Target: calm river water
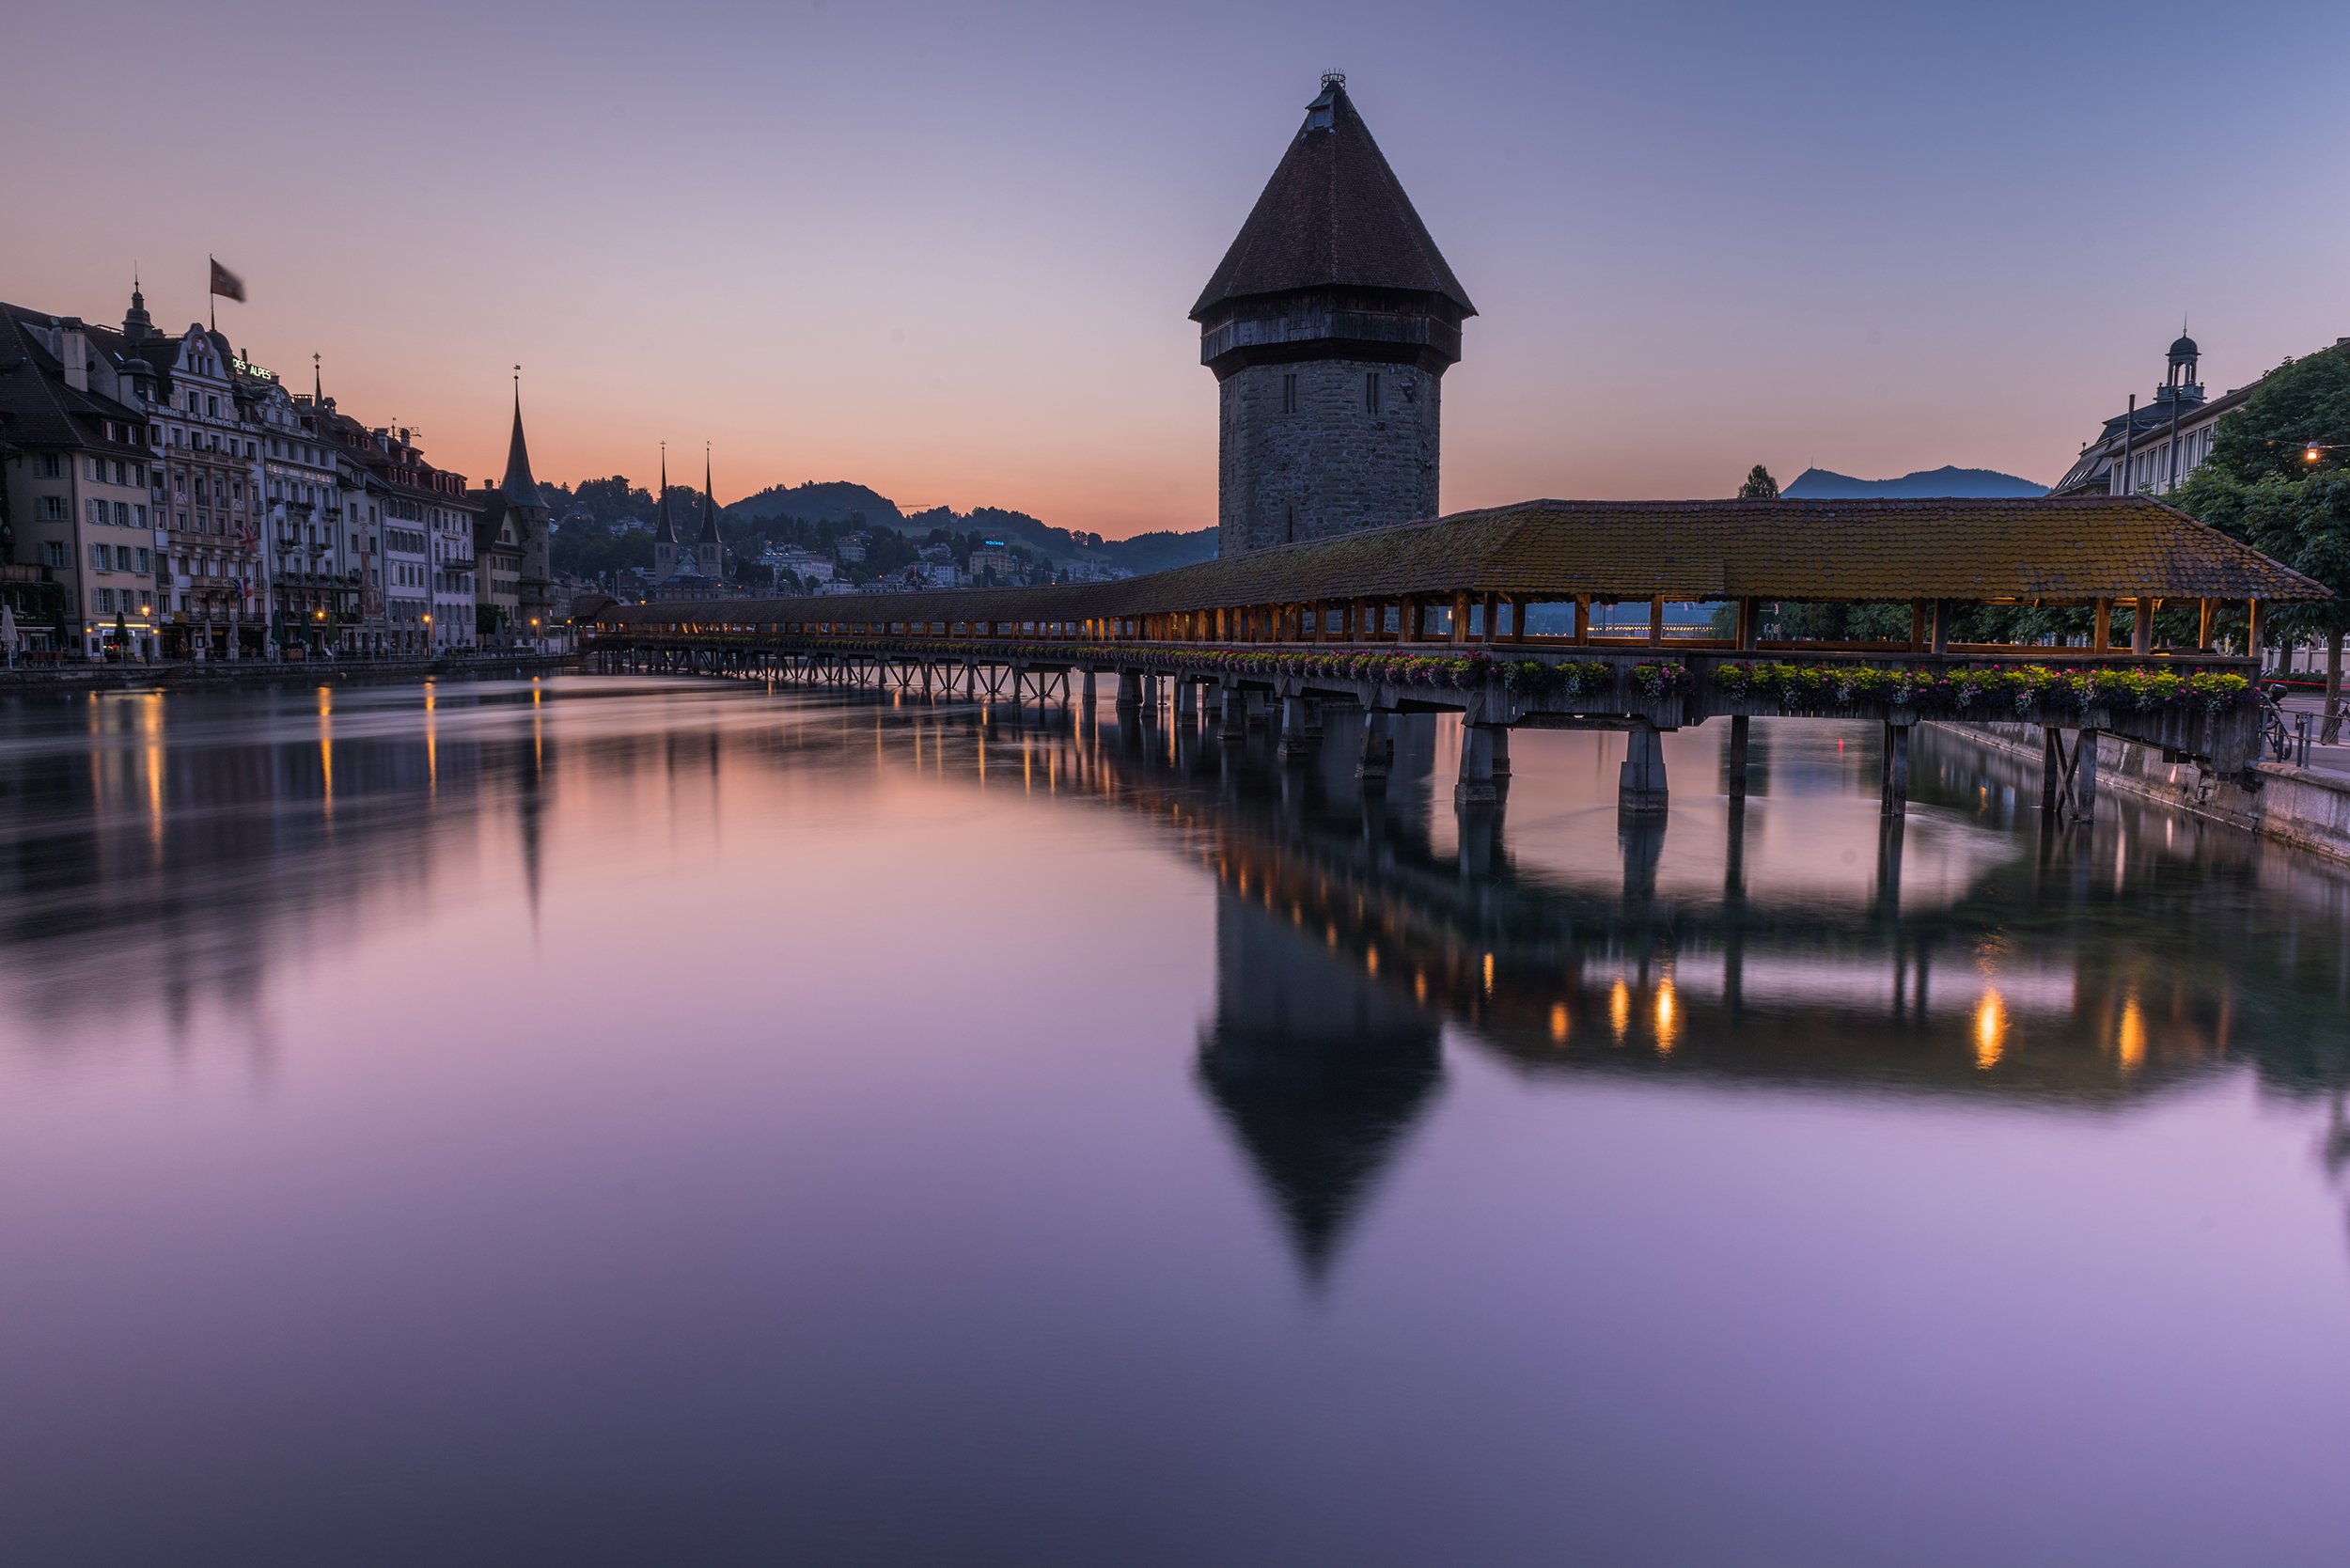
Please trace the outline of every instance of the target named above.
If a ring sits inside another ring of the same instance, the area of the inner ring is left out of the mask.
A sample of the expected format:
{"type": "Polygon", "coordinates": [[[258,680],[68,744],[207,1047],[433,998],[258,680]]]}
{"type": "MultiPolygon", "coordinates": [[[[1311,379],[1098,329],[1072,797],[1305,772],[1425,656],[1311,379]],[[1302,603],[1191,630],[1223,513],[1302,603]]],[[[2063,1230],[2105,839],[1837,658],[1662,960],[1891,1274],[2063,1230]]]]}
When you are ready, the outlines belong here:
{"type": "Polygon", "coordinates": [[[1364,802],[1341,723],[1311,769],[1188,732],[705,683],[572,678],[426,686],[0,698],[0,1561],[31,1563],[1615,1564],[2339,1563],[2350,1546],[2350,879],[2311,861],[2116,798],[2093,831],[2043,831],[2028,770],[1945,735],[1920,740],[1919,795],[1898,846],[1882,838],[1868,727],[1758,723],[1755,797],[1735,814],[1721,792],[1719,726],[1670,738],[1674,808],[1658,828],[1619,825],[1612,736],[1521,734],[1500,823],[1455,825],[1450,722],[1405,725],[1386,797],[1364,802]]]}

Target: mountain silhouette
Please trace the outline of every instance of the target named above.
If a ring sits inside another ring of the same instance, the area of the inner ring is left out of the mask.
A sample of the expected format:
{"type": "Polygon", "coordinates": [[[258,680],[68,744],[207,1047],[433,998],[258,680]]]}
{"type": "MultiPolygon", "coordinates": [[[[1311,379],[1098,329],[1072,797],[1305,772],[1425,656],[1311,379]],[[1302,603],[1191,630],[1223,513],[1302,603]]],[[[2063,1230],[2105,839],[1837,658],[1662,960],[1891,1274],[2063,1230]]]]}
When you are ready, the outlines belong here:
{"type": "Polygon", "coordinates": [[[1889,479],[1863,479],[1814,467],[1809,468],[1784,488],[1783,495],[1793,499],[2035,497],[2046,494],[2047,487],[2018,477],[1989,470],[1947,465],[1931,471],[1918,471],[1889,479]]]}

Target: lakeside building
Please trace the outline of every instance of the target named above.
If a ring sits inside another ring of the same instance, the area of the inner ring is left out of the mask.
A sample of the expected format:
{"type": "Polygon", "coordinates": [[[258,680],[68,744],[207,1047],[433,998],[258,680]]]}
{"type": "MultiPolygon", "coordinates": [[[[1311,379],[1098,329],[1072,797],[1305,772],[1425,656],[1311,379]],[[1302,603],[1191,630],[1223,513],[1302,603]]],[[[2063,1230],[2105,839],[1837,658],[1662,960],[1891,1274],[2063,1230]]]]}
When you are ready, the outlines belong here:
{"type": "MultiPolygon", "coordinates": [[[[2211,453],[2218,422],[2245,404],[2267,374],[2210,399],[2200,377],[2200,349],[2195,340],[2183,335],[2171,344],[2167,353],[2166,375],[2146,403],[2106,419],[2095,439],[2083,447],[2074,464],[2049,494],[2053,495],[2120,494],[2163,495],[2176,490],[2211,453]]],[[[2350,340],[2337,337],[2329,348],[2341,349],[2350,340]]]]}
{"type": "Polygon", "coordinates": [[[298,640],[310,653],[323,652],[338,640],[342,627],[357,616],[362,585],[355,553],[343,548],[343,494],[335,459],[317,433],[312,411],[323,400],[317,389],[319,371],[314,361],[314,391],[307,405],[299,402],[274,375],[254,375],[247,400],[250,418],[265,431],[261,444],[263,526],[267,584],[281,640],[298,640]]]}
{"type": "MultiPolygon", "coordinates": [[[[479,525],[463,477],[428,463],[409,429],[369,428],[337,410],[314,361],[313,391],[296,395],[212,328],[194,324],[177,337],[158,333],[135,283],[119,330],[0,304],[0,436],[10,443],[5,488],[17,540],[7,573],[11,601],[48,607],[27,633],[70,656],[245,658],[296,652],[406,657],[463,651],[480,643],[479,525]]],[[[551,593],[548,508],[529,475],[517,400],[508,482],[496,492],[511,623],[548,622],[551,593]]]]}
{"type": "Polygon", "coordinates": [[[31,646],[95,656],[118,636],[133,657],[151,651],[155,637],[154,540],[150,515],[152,467],[145,411],[104,367],[93,379],[90,343],[78,321],[55,323],[8,306],[0,308],[0,433],[8,447],[0,464],[0,492],[13,560],[4,563],[8,601],[31,646]]]}

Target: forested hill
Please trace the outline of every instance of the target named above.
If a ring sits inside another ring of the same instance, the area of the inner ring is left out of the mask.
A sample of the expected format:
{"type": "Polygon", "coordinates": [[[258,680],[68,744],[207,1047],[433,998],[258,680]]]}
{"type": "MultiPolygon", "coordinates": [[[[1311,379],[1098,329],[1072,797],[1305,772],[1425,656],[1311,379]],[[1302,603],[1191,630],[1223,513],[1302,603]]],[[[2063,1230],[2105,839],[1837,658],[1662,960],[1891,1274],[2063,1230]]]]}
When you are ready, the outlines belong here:
{"type": "Polygon", "coordinates": [[[1089,559],[1139,573],[1207,560],[1214,555],[1214,528],[1184,533],[1162,531],[1122,540],[1106,540],[1098,534],[1055,526],[1023,512],[985,506],[963,513],[942,506],[905,514],[895,502],[865,486],[846,481],[811,481],[794,487],[773,487],[723,508],[729,523],[755,524],[790,520],[805,524],[892,527],[918,540],[940,528],[951,534],[978,534],[1010,544],[1023,545],[1059,563],[1089,559]]]}
{"type": "MultiPolygon", "coordinates": [[[[1140,574],[1211,559],[1215,551],[1215,530],[1160,531],[1122,540],[1053,526],[1026,513],[983,506],[964,513],[941,507],[907,514],[895,502],[864,485],[847,481],[813,481],[795,486],[776,486],[721,508],[721,530],[739,571],[746,572],[768,542],[798,544],[830,554],[836,538],[859,531],[901,536],[904,555],[937,538],[958,541],[957,559],[975,543],[992,540],[1018,548],[1039,564],[1060,569],[1090,561],[1140,574]]],[[[556,569],[591,579],[652,563],[651,525],[658,517],[658,497],[625,478],[616,476],[570,486],[541,484],[558,523],[553,542],[556,569]]],[[[670,508],[682,536],[691,539],[698,529],[700,495],[688,484],[670,485],[670,508]]],[[[897,559],[898,545],[877,553],[875,560],[897,559]]]]}

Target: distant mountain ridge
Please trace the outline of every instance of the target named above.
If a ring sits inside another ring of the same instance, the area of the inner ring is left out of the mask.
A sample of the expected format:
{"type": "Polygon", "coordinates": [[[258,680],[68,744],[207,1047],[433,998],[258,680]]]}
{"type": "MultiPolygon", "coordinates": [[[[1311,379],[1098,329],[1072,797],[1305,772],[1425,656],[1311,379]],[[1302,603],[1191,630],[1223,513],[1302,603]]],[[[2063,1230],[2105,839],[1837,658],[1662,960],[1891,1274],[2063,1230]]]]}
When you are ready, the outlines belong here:
{"type": "Polygon", "coordinates": [[[2018,477],[1994,471],[1948,465],[1935,470],[1915,472],[1889,479],[1864,479],[1817,468],[1808,468],[1783,489],[1784,497],[1796,499],[1919,498],[1988,498],[2036,497],[2047,494],[2047,487],[2018,477]]]}

